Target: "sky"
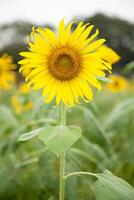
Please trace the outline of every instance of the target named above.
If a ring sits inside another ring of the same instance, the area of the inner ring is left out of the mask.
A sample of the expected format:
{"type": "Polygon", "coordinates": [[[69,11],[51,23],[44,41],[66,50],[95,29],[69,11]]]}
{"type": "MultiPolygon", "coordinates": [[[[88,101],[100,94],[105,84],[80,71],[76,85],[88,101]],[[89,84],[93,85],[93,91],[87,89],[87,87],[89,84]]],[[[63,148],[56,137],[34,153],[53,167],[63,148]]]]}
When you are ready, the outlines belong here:
{"type": "Polygon", "coordinates": [[[0,0],[0,24],[4,24],[7,22],[12,22],[18,20],[26,20],[34,23],[41,24],[50,23],[53,25],[57,24],[65,15],[67,23],[70,20],[74,17],[82,16],[83,17],[87,16],[91,16],[97,12],[102,12],[108,15],[112,16],[116,16],[134,23],[134,0],[0,0]]]}

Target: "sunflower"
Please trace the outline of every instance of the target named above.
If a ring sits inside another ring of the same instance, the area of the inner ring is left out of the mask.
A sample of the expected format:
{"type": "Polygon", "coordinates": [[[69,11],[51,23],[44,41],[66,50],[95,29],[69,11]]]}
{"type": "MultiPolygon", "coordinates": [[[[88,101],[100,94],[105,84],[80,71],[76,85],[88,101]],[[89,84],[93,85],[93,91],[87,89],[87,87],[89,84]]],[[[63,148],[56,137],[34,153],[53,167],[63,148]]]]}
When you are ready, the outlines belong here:
{"type": "Polygon", "coordinates": [[[29,93],[30,91],[30,89],[27,84],[23,83],[22,82],[19,86],[18,92],[21,94],[25,94],[25,95],[29,93]]]}
{"type": "Polygon", "coordinates": [[[30,101],[29,101],[24,104],[23,105],[20,101],[20,99],[18,95],[13,95],[11,99],[11,103],[14,110],[16,114],[21,114],[22,112],[26,112],[32,109],[33,107],[33,103],[30,101]]]}
{"type": "Polygon", "coordinates": [[[31,69],[31,72],[26,76],[26,80],[31,88],[36,89],[43,89],[43,93],[44,101],[47,103],[54,99],[56,100],[56,105],[62,102],[66,105],[72,106],[76,103],[80,103],[80,99],[91,101],[93,98],[92,86],[99,90],[101,89],[101,85],[97,78],[98,77],[105,77],[105,71],[111,71],[111,63],[106,59],[104,54],[103,58],[98,51],[98,50],[105,41],[105,39],[100,39],[94,40],[99,33],[98,29],[91,34],[94,27],[93,25],[85,24],[80,21],[74,31],[72,31],[72,26],[76,21],[70,22],[68,26],[65,26],[64,19],[62,19],[58,27],[58,33],[56,34],[48,28],[33,28],[30,37],[28,38],[29,52],[22,52],[19,54],[25,58],[18,63],[22,65],[20,71],[22,72],[27,69],[31,69]]]}
{"type": "Polygon", "coordinates": [[[0,59],[0,89],[5,90],[7,90],[11,88],[11,87],[15,82],[15,75],[13,71],[14,70],[16,66],[13,64],[13,60],[12,57],[6,54],[5,54],[1,56],[0,59]]]}
{"type": "Polygon", "coordinates": [[[15,113],[20,114],[22,111],[22,107],[20,103],[17,95],[13,95],[11,99],[11,104],[15,112],[15,113]]]}
{"type": "Polygon", "coordinates": [[[109,78],[112,82],[106,85],[106,89],[108,89],[110,91],[115,93],[124,91],[129,88],[129,84],[126,78],[120,75],[111,75],[109,78]]]}
{"type": "Polygon", "coordinates": [[[28,96],[30,90],[27,85],[28,84],[22,83],[19,86],[19,87],[16,92],[12,97],[11,100],[11,104],[16,114],[19,114],[23,112],[26,112],[32,109],[33,107],[33,103],[30,101],[29,96],[29,94],[28,96]]]}

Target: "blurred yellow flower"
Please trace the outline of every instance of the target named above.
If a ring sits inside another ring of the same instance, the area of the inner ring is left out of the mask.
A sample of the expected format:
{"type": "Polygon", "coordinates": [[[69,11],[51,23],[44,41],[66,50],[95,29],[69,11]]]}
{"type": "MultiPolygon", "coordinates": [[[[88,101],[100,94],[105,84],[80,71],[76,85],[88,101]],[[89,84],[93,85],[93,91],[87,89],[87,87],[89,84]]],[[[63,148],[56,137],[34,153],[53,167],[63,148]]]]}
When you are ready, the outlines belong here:
{"type": "Polygon", "coordinates": [[[14,110],[17,114],[19,114],[23,112],[25,112],[33,108],[33,103],[29,100],[28,95],[29,97],[29,92],[30,90],[27,84],[25,83],[21,83],[15,95],[13,97],[12,95],[11,102],[12,106],[14,110]]]}
{"type": "Polygon", "coordinates": [[[11,88],[15,82],[16,78],[15,80],[15,72],[13,70],[17,67],[15,66],[17,65],[13,64],[13,60],[12,57],[6,54],[5,54],[1,56],[0,59],[0,89],[4,90],[8,90],[11,89],[11,88]]]}
{"type": "MultiPolygon", "coordinates": [[[[91,35],[91,32],[95,26],[87,24],[83,24],[83,22],[79,22],[77,26],[73,32],[71,31],[74,21],[67,26],[62,19],[58,27],[58,36],[48,28],[41,28],[33,29],[29,39],[28,38],[28,43],[30,51],[21,53],[19,54],[25,58],[18,63],[22,65],[20,71],[22,72],[25,70],[31,69],[31,71],[26,77],[26,81],[28,81],[28,85],[34,89],[43,89],[44,102],[48,103],[55,98],[57,105],[61,102],[67,105],[74,106],[75,103],[79,103],[80,99],[91,101],[93,98],[92,85],[99,90],[101,89],[101,85],[97,78],[98,77],[105,77],[105,70],[111,71],[111,60],[107,59],[107,55],[99,54],[98,50],[105,41],[105,39],[99,39],[95,41],[94,40],[99,33],[98,29],[94,34],[91,35]]],[[[112,60],[112,54],[110,54],[111,58],[112,60]]]]}
{"type": "Polygon", "coordinates": [[[26,111],[31,110],[33,107],[33,103],[30,101],[28,102],[24,105],[23,110],[26,111]]]}
{"type": "Polygon", "coordinates": [[[11,101],[12,106],[17,114],[20,114],[22,111],[22,107],[20,103],[17,95],[13,95],[15,96],[12,96],[11,101]]]}
{"type": "Polygon", "coordinates": [[[30,90],[30,89],[26,83],[21,83],[19,87],[19,92],[22,94],[28,94],[30,90]]]}
{"type": "Polygon", "coordinates": [[[112,49],[106,46],[107,45],[103,45],[97,49],[97,51],[100,57],[111,64],[113,64],[119,61],[120,60],[120,56],[112,49]]]}
{"type": "Polygon", "coordinates": [[[122,76],[118,75],[111,75],[109,78],[112,82],[106,85],[106,88],[112,92],[120,92],[124,91],[129,88],[129,84],[127,80],[127,79],[122,76]]]}

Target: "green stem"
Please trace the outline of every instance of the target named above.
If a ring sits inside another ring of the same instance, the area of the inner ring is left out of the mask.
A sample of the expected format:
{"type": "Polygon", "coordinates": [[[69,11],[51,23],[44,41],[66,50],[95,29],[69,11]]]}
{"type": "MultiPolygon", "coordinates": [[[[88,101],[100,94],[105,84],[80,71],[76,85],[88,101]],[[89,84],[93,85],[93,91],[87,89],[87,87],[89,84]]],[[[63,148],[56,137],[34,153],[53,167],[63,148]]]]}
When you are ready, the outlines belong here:
{"type": "MultiPolygon", "coordinates": [[[[60,188],[59,195],[59,200],[64,200],[65,198],[65,177],[64,179],[65,173],[65,152],[62,152],[60,155],[59,159],[60,161],[60,186],[59,190],[60,188]]],[[[66,109],[64,105],[62,103],[60,106],[60,118],[61,116],[60,121],[60,125],[66,125],[66,109]]]]}

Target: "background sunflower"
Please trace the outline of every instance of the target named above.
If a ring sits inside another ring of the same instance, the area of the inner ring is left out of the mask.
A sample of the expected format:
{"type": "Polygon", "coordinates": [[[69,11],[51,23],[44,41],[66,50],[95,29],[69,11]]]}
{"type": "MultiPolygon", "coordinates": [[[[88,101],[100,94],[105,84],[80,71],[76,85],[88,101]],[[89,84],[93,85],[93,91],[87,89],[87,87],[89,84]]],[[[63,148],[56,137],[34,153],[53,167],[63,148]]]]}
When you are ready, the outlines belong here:
{"type": "Polygon", "coordinates": [[[17,65],[13,64],[13,60],[12,57],[6,54],[5,54],[1,56],[0,59],[0,89],[4,90],[8,90],[12,87],[15,82],[16,78],[15,77],[15,72],[13,70],[17,67],[15,66],[17,65]]]}
{"type": "Polygon", "coordinates": [[[122,76],[116,75],[112,75],[109,77],[111,81],[111,83],[107,84],[106,87],[109,91],[114,92],[119,92],[128,91],[130,86],[130,84],[126,78],[122,76]]]}

